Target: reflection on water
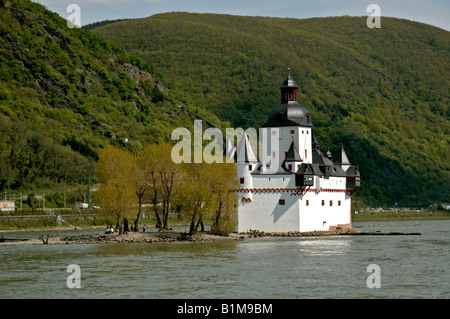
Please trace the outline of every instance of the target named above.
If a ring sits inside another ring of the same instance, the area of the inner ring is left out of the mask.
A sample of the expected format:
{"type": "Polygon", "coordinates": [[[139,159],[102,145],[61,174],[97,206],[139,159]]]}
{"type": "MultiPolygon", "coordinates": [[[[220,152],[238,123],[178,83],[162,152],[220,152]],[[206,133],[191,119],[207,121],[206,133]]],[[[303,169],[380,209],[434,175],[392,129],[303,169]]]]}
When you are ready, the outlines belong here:
{"type": "Polygon", "coordinates": [[[0,274],[0,298],[423,298],[450,298],[450,271],[448,267],[450,240],[448,235],[450,220],[432,221],[357,222],[354,226],[367,231],[389,231],[420,232],[423,236],[355,236],[288,238],[260,238],[233,242],[126,244],[35,246],[10,246],[0,247],[2,270],[0,274]],[[68,264],[78,264],[81,270],[81,289],[69,289],[66,285],[68,264]],[[371,264],[378,264],[381,270],[381,289],[369,289],[366,284],[367,268],[371,264]]]}

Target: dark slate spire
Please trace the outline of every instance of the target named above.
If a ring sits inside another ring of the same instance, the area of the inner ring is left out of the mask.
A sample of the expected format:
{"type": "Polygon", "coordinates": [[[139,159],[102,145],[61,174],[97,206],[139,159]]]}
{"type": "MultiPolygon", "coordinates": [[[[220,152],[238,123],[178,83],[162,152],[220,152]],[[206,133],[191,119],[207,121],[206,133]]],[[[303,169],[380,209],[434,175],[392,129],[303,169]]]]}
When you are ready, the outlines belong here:
{"type": "Polygon", "coordinates": [[[312,149],[314,150],[318,150],[320,149],[320,145],[316,138],[314,131],[312,129],[312,149]]]}
{"type": "Polygon", "coordinates": [[[254,153],[250,143],[246,134],[245,132],[243,136],[241,139],[237,148],[237,162],[253,163],[257,163],[258,161],[256,156],[254,153]]]}
{"type": "Polygon", "coordinates": [[[294,142],[295,141],[292,141],[289,149],[286,156],[285,161],[286,162],[301,162],[302,160],[302,159],[299,154],[299,152],[294,142]]]}

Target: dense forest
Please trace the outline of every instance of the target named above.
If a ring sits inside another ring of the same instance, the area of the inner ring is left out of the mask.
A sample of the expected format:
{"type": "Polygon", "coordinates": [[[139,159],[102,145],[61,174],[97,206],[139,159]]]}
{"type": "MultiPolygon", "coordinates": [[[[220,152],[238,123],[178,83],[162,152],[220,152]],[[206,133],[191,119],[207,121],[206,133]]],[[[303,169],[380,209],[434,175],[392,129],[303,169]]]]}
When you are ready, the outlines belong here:
{"type": "Polygon", "coordinates": [[[176,127],[189,127],[194,119],[202,119],[217,126],[221,125],[215,116],[192,104],[186,99],[180,101],[173,97],[161,82],[162,76],[156,73],[151,65],[136,57],[129,55],[118,45],[80,28],[68,28],[66,21],[54,13],[47,10],[41,5],[26,0],[0,1],[0,190],[5,190],[8,186],[15,191],[33,191],[65,185],[87,184],[88,172],[95,182],[94,164],[98,159],[98,152],[107,145],[121,145],[131,151],[139,150],[146,144],[170,139],[171,130],[176,127]]]}
{"type": "Polygon", "coordinates": [[[109,23],[104,21],[100,27],[91,28],[93,32],[120,44],[129,52],[152,64],[164,77],[164,83],[174,94],[187,95],[195,103],[202,105],[223,120],[229,121],[236,127],[259,126],[265,122],[271,109],[279,103],[279,87],[286,76],[288,67],[300,88],[299,101],[311,112],[316,134],[321,146],[336,155],[342,142],[352,163],[360,166],[363,185],[356,195],[370,205],[398,203],[402,205],[417,205],[450,200],[449,125],[449,104],[450,86],[449,67],[450,51],[449,32],[429,25],[400,19],[383,17],[381,29],[369,29],[366,24],[366,17],[336,17],[305,19],[291,19],[174,12],[156,15],[146,18],[109,23]]]}
{"type": "Polygon", "coordinates": [[[382,17],[382,29],[368,29],[363,18],[345,17],[306,19],[284,19],[205,14],[167,13],[143,19],[99,23],[87,29],[69,28],[63,18],[28,0],[0,0],[0,190],[5,191],[8,186],[13,190],[28,191],[85,183],[88,172],[96,182],[94,166],[102,149],[109,145],[119,145],[135,153],[150,144],[168,140],[174,127],[192,127],[193,119],[202,119],[208,126],[227,127],[258,127],[266,120],[270,110],[279,103],[279,86],[286,76],[288,67],[300,88],[299,101],[311,112],[316,134],[322,148],[337,154],[342,142],[352,163],[361,166],[362,186],[355,197],[370,205],[398,203],[402,205],[423,205],[450,199],[449,129],[449,32],[431,26],[409,21],[382,17]]]}

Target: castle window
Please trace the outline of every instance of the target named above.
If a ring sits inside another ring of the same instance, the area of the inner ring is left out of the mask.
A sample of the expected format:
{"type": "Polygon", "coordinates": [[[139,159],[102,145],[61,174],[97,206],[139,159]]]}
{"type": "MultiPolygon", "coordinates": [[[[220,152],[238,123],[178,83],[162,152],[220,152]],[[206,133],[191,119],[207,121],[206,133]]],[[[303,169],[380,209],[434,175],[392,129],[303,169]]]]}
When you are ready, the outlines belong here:
{"type": "Polygon", "coordinates": [[[322,206],[326,205],[325,204],[325,201],[324,200],[320,201],[322,202],[322,206]]]}
{"type": "Polygon", "coordinates": [[[305,148],[305,160],[307,157],[307,150],[305,148]]]}
{"type": "Polygon", "coordinates": [[[306,200],[306,206],[309,206],[309,200],[306,200]]]}
{"type": "Polygon", "coordinates": [[[290,134],[292,135],[296,132],[294,130],[290,130],[290,134]]]}
{"type": "Polygon", "coordinates": [[[297,164],[297,169],[301,168],[300,167],[300,164],[297,164]]]}
{"type": "Polygon", "coordinates": [[[333,202],[334,201],[330,200],[330,206],[333,206],[333,202]]]}
{"type": "Polygon", "coordinates": [[[240,184],[244,184],[244,178],[240,178],[240,184]]]}
{"type": "Polygon", "coordinates": [[[288,164],[288,170],[291,171],[292,171],[292,164],[288,164]]]}
{"type": "Polygon", "coordinates": [[[338,206],[341,206],[341,201],[339,199],[338,204],[338,206]]]}
{"type": "Polygon", "coordinates": [[[249,167],[249,171],[252,171],[252,165],[249,165],[248,169],[249,167]]]}
{"type": "Polygon", "coordinates": [[[285,200],[284,199],[280,199],[279,201],[279,205],[285,205],[285,200]]]}

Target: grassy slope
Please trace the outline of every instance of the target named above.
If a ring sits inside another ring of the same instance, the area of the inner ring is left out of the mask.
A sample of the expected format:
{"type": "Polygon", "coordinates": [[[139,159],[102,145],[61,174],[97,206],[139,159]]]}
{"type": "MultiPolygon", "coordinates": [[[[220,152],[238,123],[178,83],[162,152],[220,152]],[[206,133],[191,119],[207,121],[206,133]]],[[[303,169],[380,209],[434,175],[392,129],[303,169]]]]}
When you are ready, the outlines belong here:
{"type": "Polygon", "coordinates": [[[68,28],[65,20],[38,4],[25,0],[0,0],[0,189],[6,189],[9,178],[11,188],[17,190],[31,190],[59,185],[86,182],[88,171],[94,179],[93,165],[100,149],[109,144],[121,144],[133,150],[139,149],[145,144],[170,139],[171,130],[176,127],[191,127],[193,118],[200,118],[216,126],[222,125],[215,116],[195,105],[185,98],[181,101],[165,88],[160,81],[161,75],[155,73],[151,65],[138,58],[129,55],[118,45],[108,41],[84,29],[68,28]],[[123,142],[126,137],[129,143],[123,142]]]}
{"type": "Polygon", "coordinates": [[[370,204],[399,202],[403,204],[421,204],[447,200],[450,196],[449,127],[449,98],[450,92],[449,63],[450,53],[449,32],[424,24],[393,18],[383,18],[381,29],[369,29],[362,17],[338,17],[307,19],[264,18],[209,14],[167,13],[141,19],[121,21],[94,28],[93,32],[121,44],[128,52],[144,59],[165,75],[164,81],[173,92],[188,94],[192,100],[203,105],[222,119],[230,121],[236,127],[256,126],[265,121],[270,110],[279,103],[279,86],[286,75],[287,65],[300,87],[299,101],[310,110],[319,140],[324,148],[336,153],[342,142],[352,163],[360,165],[363,185],[359,193],[363,200],[370,204]]]}

